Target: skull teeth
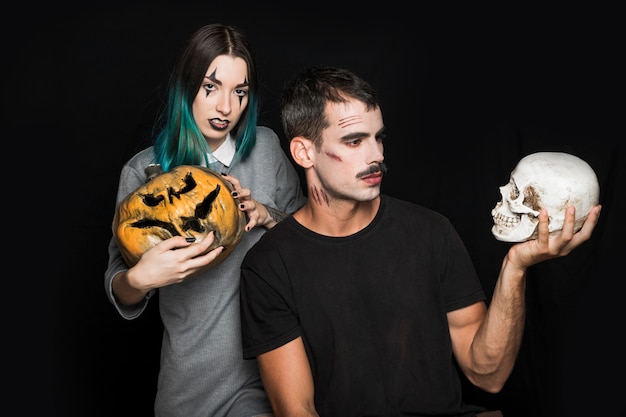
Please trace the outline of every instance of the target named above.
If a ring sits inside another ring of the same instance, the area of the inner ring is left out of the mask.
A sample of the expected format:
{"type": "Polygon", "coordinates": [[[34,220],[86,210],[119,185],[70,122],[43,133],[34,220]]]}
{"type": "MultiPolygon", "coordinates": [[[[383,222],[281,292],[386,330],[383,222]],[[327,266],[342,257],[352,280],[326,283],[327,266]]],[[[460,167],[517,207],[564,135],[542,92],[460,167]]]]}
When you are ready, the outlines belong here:
{"type": "Polygon", "coordinates": [[[518,217],[512,217],[506,216],[501,213],[497,213],[493,216],[493,220],[496,225],[511,229],[517,227],[520,223],[520,218],[518,217]]]}

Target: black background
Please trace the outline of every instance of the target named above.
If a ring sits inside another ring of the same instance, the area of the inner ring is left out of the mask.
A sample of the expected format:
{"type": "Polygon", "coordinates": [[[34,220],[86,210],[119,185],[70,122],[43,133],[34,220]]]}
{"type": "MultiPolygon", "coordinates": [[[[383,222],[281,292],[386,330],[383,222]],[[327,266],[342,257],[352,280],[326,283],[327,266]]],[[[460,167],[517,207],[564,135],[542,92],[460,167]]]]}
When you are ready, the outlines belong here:
{"type": "Polygon", "coordinates": [[[6,263],[13,265],[5,298],[12,301],[5,323],[10,400],[24,416],[37,409],[63,416],[151,416],[157,374],[161,331],[156,302],[134,322],[122,319],[106,299],[103,282],[119,169],[131,155],[150,144],[153,123],[172,64],[183,41],[201,25],[216,21],[239,25],[249,36],[255,49],[262,85],[261,124],[272,127],[286,144],[278,116],[278,99],[282,83],[308,64],[345,65],[370,82],[380,94],[388,136],[384,146],[388,171],[382,188],[385,193],[429,206],[450,218],[464,240],[489,295],[508,245],[492,238],[490,211],[500,198],[498,187],[508,182],[509,173],[521,157],[540,150],[570,151],[587,161],[597,173],[601,189],[602,216],[592,239],[566,258],[540,264],[529,271],[526,332],[515,370],[501,393],[492,396],[467,386],[466,399],[503,410],[505,416],[624,416],[625,360],[623,289],[625,185],[623,26],[614,10],[604,8],[544,7],[494,8],[397,6],[392,3],[346,5],[307,3],[279,6],[209,3],[199,5],[103,6],[17,5],[17,12],[3,17],[5,158],[13,173],[5,191],[12,240],[18,243],[6,263]]]}

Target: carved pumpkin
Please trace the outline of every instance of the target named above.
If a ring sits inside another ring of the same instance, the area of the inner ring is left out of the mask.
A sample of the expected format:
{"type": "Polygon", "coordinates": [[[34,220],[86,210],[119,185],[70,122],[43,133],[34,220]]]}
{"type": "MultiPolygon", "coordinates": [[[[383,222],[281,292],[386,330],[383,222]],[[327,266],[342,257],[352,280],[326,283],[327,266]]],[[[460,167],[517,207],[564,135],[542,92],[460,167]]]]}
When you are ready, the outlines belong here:
{"type": "Polygon", "coordinates": [[[177,167],[166,173],[160,172],[148,179],[146,183],[130,194],[118,204],[112,226],[113,232],[122,255],[129,266],[136,264],[143,253],[163,240],[179,235],[201,241],[210,231],[214,231],[215,240],[210,249],[224,245],[224,250],[212,264],[213,267],[226,259],[239,242],[243,235],[246,222],[245,215],[238,207],[238,201],[231,196],[232,185],[223,179],[221,175],[210,169],[199,166],[182,165],[177,167]]]}

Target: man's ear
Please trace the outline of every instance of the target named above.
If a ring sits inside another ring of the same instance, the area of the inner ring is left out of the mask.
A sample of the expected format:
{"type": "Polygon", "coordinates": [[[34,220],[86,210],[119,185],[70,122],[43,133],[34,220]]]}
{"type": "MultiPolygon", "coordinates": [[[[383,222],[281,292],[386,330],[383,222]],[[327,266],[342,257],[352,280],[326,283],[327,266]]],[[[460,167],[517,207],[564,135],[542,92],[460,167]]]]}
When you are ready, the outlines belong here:
{"type": "Polygon", "coordinates": [[[304,168],[308,168],[313,165],[313,161],[311,157],[313,152],[311,148],[313,145],[311,141],[303,137],[294,137],[290,142],[290,151],[293,159],[296,163],[304,168]]]}

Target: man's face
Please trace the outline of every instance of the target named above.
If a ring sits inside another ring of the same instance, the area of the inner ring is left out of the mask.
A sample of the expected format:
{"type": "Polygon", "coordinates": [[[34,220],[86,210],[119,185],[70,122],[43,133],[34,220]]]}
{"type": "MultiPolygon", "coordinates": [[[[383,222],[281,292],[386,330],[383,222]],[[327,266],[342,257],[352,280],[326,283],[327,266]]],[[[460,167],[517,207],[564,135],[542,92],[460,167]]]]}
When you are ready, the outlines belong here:
{"type": "Polygon", "coordinates": [[[329,103],[326,107],[326,114],[330,124],[323,132],[322,144],[319,151],[314,149],[314,169],[323,189],[330,199],[361,201],[369,201],[379,196],[382,179],[380,165],[384,159],[383,152],[384,124],[380,108],[368,111],[362,102],[355,100],[351,100],[346,103],[329,103]]]}

